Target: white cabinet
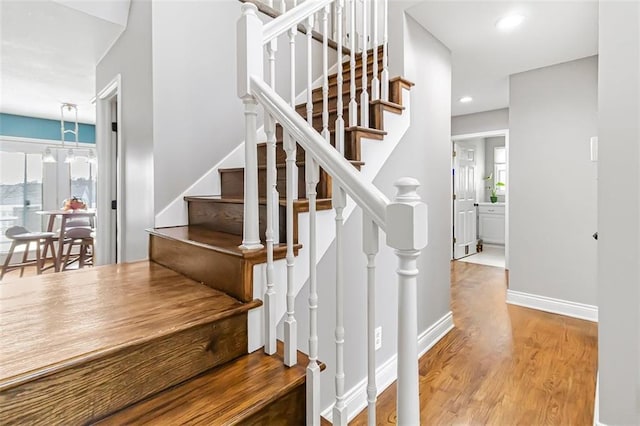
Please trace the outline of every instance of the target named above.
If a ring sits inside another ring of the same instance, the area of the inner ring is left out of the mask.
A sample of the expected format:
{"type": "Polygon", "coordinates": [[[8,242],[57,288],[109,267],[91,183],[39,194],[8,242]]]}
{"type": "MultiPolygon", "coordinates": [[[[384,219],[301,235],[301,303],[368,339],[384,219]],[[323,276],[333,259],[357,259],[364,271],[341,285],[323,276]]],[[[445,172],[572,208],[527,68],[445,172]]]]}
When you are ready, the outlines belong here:
{"type": "Polygon", "coordinates": [[[495,244],[505,244],[505,207],[504,203],[498,203],[494,204],[488,203],[479,203],[478,208],[478,228],[479,238],[483,240],[484,243],[495,244]]]}

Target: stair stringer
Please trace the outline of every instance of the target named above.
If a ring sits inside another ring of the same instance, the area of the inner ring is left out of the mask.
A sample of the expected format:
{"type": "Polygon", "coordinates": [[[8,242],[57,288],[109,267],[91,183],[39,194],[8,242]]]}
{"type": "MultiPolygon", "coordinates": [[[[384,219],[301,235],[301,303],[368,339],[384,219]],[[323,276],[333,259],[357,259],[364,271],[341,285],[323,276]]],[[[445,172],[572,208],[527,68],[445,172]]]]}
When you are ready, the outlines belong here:
{"type": "MultiPolygon", "coordinates": [[[[362,160],[364,164],[360,172],[365,180],[372,182],[378,174],[409,128],[411,119],[410,102],[410,89],[403,88],[402,97],[404,109],[402,114],[397,114],[384,110],[384,129],[387,133],[383,140],[362,139],[361,150],[362,160]]],[[[300,213],[298,220],[298,235],[302,248],[295,260],[295,295],[297,296],[309,278],[309,213],[300,213]]],[[[316,244],[317,252],[317,263],[320,262],[335,238],[335,214],[333,210],[317,211],[317,226],[318,232],[316,244]]],[[[285,259],[274,262],[274,283],[277,296],[276,309],[276,316],[279,320],[278,329],[278,336],[282,340],[283,332],[283,324],[286,311],[286,261],[285,259]]],[[[250,310],[248,318],[248,339],[249,353],[264,346],[264,323],[263,307],[250,310]]],[[[266,289],[266,264],[254,265],[254,275],[253,286],[254,298],[262,300],[266,289]]],[[[345,223],[357,206],[349,196],[343,214],[345,223]]]]}
{"type": "MultiPolygon", "coordinates": [[[[154,228],[177,226],[184,226],[188,225],[188,204],[183,198],[187,196],[197,196],[205,194],[221,194],[221,183],[219,170],[227,168],[239,168],[244,167],[244,140],[236,146],[236,147],[183,192],[172,200],[168,205],[155,215],[154,228]]],[[[306,102],[307,96],[307,90],[305,89],[296,96],[296,105],[306,102]]],[[[257,139],[260,141],[266,141],[267,137],[264,131],[264,126],[260,126],[257,131],[257,139]]],[[[313,82],[312,87],[320,87],[324,78],[320,76],[313,82]]],[[[337,71],[337,63],[329,68],[328,73],[334,73],[337,71]]]]}

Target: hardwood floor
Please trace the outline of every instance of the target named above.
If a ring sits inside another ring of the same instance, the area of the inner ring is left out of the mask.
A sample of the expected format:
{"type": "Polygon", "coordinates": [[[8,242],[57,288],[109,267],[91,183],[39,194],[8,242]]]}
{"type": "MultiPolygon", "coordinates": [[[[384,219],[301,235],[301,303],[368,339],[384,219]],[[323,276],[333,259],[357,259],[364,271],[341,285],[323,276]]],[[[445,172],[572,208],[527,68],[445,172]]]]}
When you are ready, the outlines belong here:
{"type": "MultiPolygon", "coordinates": [[[[451,266],[452,296],[452,308],[455,328],[420,360],[421,423],[425,425],[521,425],[592,425],[597,364],[597,324],[590,322],[505,304],[506,277],[504,269],[454,261],[451,266]]],[[[379,397],[377,411],[377,424],[396,424],[395,408],[396,388],[395,382],[379,397]]],[[[365,410],[353,420],[352,425],[364,425],[368,422],[365,410]]]]}

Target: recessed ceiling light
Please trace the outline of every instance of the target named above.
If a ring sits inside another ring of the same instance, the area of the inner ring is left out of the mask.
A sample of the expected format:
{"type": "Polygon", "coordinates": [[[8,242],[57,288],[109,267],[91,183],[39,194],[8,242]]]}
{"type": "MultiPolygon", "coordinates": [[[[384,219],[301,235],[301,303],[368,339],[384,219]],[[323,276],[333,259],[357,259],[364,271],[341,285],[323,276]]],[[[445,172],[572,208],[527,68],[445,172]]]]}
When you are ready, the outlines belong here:
{"type": "Polygon", "coordinates": [[[465,96],[461,98],[460,97],[459,102],[464,103],[468,103],[474,100],[473,99],[473,98],[469,96],[465,96]]]}
{"type": "Polygon", "coordinates": [[[524,20],[524,16],[517,14],[508,15],[499,19],[496,23],[496,28],[502,31],[507,31],[512,29],[520,25],[524,20]]]}

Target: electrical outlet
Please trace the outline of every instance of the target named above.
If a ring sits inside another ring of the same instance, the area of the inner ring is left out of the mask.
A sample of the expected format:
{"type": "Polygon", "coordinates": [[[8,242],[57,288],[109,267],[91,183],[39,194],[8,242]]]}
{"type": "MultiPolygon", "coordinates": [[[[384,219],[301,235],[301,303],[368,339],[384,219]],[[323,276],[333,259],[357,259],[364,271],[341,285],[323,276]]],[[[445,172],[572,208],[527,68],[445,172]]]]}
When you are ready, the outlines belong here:
{"type": "Polygon", "coordinates": [[[380,326],[375,329],[375,349],[376,351],[380,349],[382,346],[382,327],[380,326]]]}

